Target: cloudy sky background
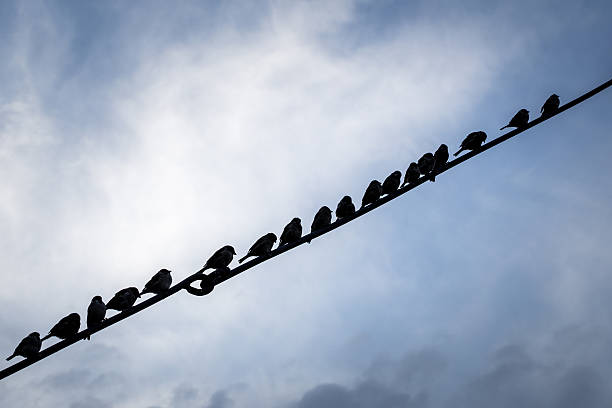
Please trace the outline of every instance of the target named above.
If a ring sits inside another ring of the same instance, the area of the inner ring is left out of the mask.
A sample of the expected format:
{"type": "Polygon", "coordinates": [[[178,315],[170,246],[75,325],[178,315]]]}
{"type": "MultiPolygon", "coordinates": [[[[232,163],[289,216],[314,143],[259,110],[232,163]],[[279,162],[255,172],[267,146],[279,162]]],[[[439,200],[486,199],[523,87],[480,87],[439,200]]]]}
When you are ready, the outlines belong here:
{"type": "MultiPolygon", "coordinates": [[[[45,334],[58,319],[76,310],[84,317],[89,300],[99,293],[106,301],[121,287],[143,285],[158,268],[170,268],[176,282],[199,268],[214,249],[232,243],[240,255],[264,232],[279,232],[292,217],[300,216],[307,229],[320,205],[334,206],[345,193],[359,201],[370,179],[383,178],[445,142],[453,152],[467,132],[484,129],[492,139],[519,108],[528,108],[534,118],[544,100],[555,91],[565,102],[611,78],[612,7],[606,2],[457,2],[347,1],[293,2],[128,2],[0,2],[0,84],[0,269],[0,348],[8,356],[22,337],[35,330],[45,334]]],[[[609,250],[612,191],[610,172],[612,90],[599,95],[346,226],[229,281],[204,298],[180,294],[0,382],[1,407],[164,407],[197,408],[260,407],[603,407],[612,405],[612,254],[609,250]]]]}

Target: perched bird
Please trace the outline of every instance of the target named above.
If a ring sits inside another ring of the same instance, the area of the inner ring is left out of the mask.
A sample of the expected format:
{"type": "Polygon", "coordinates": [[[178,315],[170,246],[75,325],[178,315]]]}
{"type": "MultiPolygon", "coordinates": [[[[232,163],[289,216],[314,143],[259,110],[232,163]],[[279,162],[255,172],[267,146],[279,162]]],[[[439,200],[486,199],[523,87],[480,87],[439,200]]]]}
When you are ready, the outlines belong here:
{"type": "Polygon", "coordinates": [[[543,106],[541,108],[541,115],[544,116],[550,116],[555,113],[558,109],[560,105],[560,99],[558,95],[554,94],[552,94],[545,102],[543,106]]]}
{"type": "Polygon", "coordinates": [[[433,168],[434,164],[434,157],[432,153],[428,152],[423,155],[417,162],[419,170],[422,175],[426,175],[430,173],[433,168]]]}
{"type": "Polygon", "coordinates": [[[449,153],[447,145],[441,144],[434,154],[434,163],[430,180],[435,183],[435,178],[436,174],[442,170],[448,161],[449,157],[449,153]]]}
{"type": "Polygon", "coordinates": [[[412,162],[409,166],[406,172],[402,186],[402,187],[406,184],[411,183],[415,183],[420,177],[420,172],[418,164],[414,162],[412,162]]]}
{"type": "Polygon", "coordinates": [[[479,149],[486,139],[488,137],[484,131],[475,131],[477,132],[472,132],[466,136],[466,137],[462,142],[460,146],[460,150],[455,153],[454,156],[458,156],[462,151],[467,150],[474,150],[479,149]]]}
{"type": "Polygon", "coordinates": [[[361,205],[362,209],[366,205],[374,203],[381,197],[382,193],[382,186],[380,182],[376,180],[372,180],[368,186],[363,196],[361,205]]]}
{"type": "Polygon", "coordinates": [[[165,269],[161,269],[146,283],[144,289],[140,293],[140,295],[147,293],[158,294],[165,292],[170,288],[172,282],[171,271],[165,269]]]}
{"type": "Polygon", "coordinates": [[[349,217],[355,213],[355,207],[350,196],[347,195],[342,198],[338,204],[335,212],[338,219],[343,218],[349,217]]]}
{"type": "Polygon", "coordinates": [[[390,194],[396,191],[400,187],[402,173],[399,171],[394,171],[385,179],[382,185],[382,194],[390,194]]]}
{"type": "Polygon", "coordinates": [[[508,127],[512,127],[521,128],[526,126],[529,120],[529,111],[525,109],[520,109],[514,116],[507,125],[499,129],[502,130],[508,127]]]}
{"type": "MultiPolygon", "coordinates": [[[[332,214],[330,208],[326,206],[322,206],[315,215],[313,221],[311,225],[311,233],[315,232],[331,224],[332,214]]],[[[309,244],[312,240],[307,240],[309,244]]]]}
{"type": "MultiPolygon", "coordinates": [[[[87,328],[90,329],[97,327],[104,319],[106,314],[106,306],[102,300],[101,296],[96,296],[92,298],[92,299],[88,308],[87,317],[87,328]]],[[[90,340],[90,335],[87,335],[87,340],[90,340]]]]}
{"type": "Polygon", "coordinates": [[[301,219],[296,217],[291,220],[285,227],[280,237],[279,243],[279,247],[296,241],[302,236],[302,230],[301,219]]]}
{"type": "Polygon", "coordinates": [[[273,233],[268,233],[260,238],[253,244],[244,257],[239,260],[239,264],[249,257],[254,256],[263,256],[269,254],[274,244],[277,240],[277,236],[273,233]]]}
{"type": "Polygon", "coordinates": [[[111,309],[119,311],[125,310],[131,307],[136,301],[140,296],[138,289],[135,287],[128,287],[117,292],[106,305],[107,309],[111,309]]]}
{"type": "Polygon", "coordinates": [[[41,341],[43,341],[53,336],[57,337],[61,339],[65,339],[78,333],[80,326],[80,315],[76,313],[72,313],[67,316],[61,319],[56,325],[51,328],[48,335],[42,338],[41,341]]]}
{"type": "Polygon", "coordinates": [[[207,261],[203,267],[203,271],[210,268],[217,269],[227,269],[233,258],[236,253],[233,247],[229,245],[226,245],[215,252],[207,261]]]}
{"type": "Polygon", "coordinates": [[[40,350],[42,343],[39,332],[33,332],[23,339],[22,339],[14,351],[13,354],[6,358],[7,362],[8,361],[17,356],[22,356],[27,359],[32,358],[37,356],[40,350]]]}

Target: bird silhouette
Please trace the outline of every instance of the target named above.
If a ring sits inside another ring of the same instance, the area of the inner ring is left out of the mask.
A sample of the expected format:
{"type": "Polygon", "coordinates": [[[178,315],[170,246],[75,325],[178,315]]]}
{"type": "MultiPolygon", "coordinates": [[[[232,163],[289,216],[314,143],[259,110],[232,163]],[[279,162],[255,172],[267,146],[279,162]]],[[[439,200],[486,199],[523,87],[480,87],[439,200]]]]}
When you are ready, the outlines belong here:
{"type": "Polygon", "coordinates": [[[225,245],[214,253],[207,261],[203,267],[202,271],[210,268],[217,269],[228,269],[229,264],[233,261],[233,257],[236,253],[233,247],[229,245],[225,245]]]}
{"type": "Polygon", "coordinates": [[[507,125],[506,125],[499,129],[502,130],[508,127],[522,128],[526,126],[528,124],[529,120],[529,111],[525,109],[520,109],[514,116],[507,125]]]}
{"type": "Polygon", "coordinates": [[[460,150],[455,153],[454,156],[458,156],[462,151],[467,150],[475,150],[479,149],[486,139],[488,135],[483,131],[475,131],[477,132],[472,132],[466,136],[466,137],[462,142],[460,146],[460,150]]]}
{"type": "Polygon", "coordinates": [[[43,341],[51,337],[57,337],[61,339],[66,339],[78,333],[80,326],[80,317],[78,313],[72,313],[67,316],[63,318],[54,326],[51,329],[47,335],[40,340],[43,341]]]}
{"type": "Polygon", "coordinates": [[[15,349],[12,355],[6,358],[7,362],[17,356],[21,356],[27,359],[36,357],[41,349],[42,342],[40,338],[40,334],[37,332],[32,332],[26,337],[22,339],[15,349]]]}
{"type": "Polygon", "coordinates": [[[434,154],[434,163],[432,171],[430,180],[435,183],[435,176],[442,170],[443,170],[449,158],[449,153],[447,145],[441,144],[434,154]]]}
{"type": "Polygon", "coordinates": [[[381,197],[382,193],[382,187],[381,183],[377,180],[372,180],[368,186],[363,196],[362,201],[361,208],[369,204],[373,204],[381,197]]]}
{"type": "Polygon", "coordinates": [[[338,219],[345,218],[351,216],[355,213],[355,207],[350,196],[347,195],[342,198],[338,204],[335,212],[338,219]]]}
{"type": "Polygon", "coordinates": [[[557,112],[559,108],[560,104],[560,99],[558,95],[554,94],[552,94],[545,102],[544,104],[541,108],[541,116],[546,117],[550,116],[557,112]]]}
{"type": "MultiPolygon", "coordinates": [[[[88,307],[87,318],[87,328],[91,329],[95,328],[101,324],[105,317],[106,313],[106,306],[102,300],[101,296],[94,296],[91,301],[88,307]]],[[[86,338],[88,340],[90,340],[90,335],[88,334],[86,338]]]]}
{"type": "Polygon", "coordinates": [[[411,183],[415,183],[420,177],[420,172],[418,164],[414,162],[412,162],[409,166],[406,172],[402,186],[402,187],[406,184],[411,183]]]}
{"type": "Polygon", "coordinates": [[[146,293],[158,294],[166,292],[170,287],[172,282],[171,271],[165,269],[161,269],[146,283],[144,289],[140,292],[140,296],[146,293]]]}
{"type": "Polygon", "coordinates": [[[239,260],[239,263],[241,263],[246,259],[252,256],[256,257],[260,256],[264,256],[270,253],[272,248],[274,244],[277,240],[277,236],[273,233],[268,233],[260,238],[253,244],[244,257],[239,260]]]}
{"type": "MultiPolygon", "coordinates": [[[[311,225],[311,233],[315,232],[331,224],[332,214],[330,208],[326,206],[322,206],[315,215],[313,221],[311,225]]],[[[311,239],[306,242],[311,243],[311,239]]]]}
{"type": "Polygon", "coordinates": [[[279,241],[279,247],[296,241],[301,238],[302,234],[302,230],[301,219],[296,217],[291,220],[284,228],[279,241]]]}
{"type": "Polygon", "coordinates": [[[423,155],[417,162],[419,170],[422,175],[427,175],[432,171],[434,164],[434,157],[432,153],[428,152],[423,155]]]}
{"type": "Polygon", "coordinates": [[[391,194],[396,191],[399,187],[401,182],[402,173],[399,171],[394,171],[385,179],[382,185],[382,194],[391,194]]]}
{"type": "Polygon", "coordinates": [[[110,299],[106,305],[107,309],[111,309],[119,311],[123,311],[133,306],[136,301],[140,296],[138,289],[135,287],[129,287],[123,289],[119,291],[110,299]]]}

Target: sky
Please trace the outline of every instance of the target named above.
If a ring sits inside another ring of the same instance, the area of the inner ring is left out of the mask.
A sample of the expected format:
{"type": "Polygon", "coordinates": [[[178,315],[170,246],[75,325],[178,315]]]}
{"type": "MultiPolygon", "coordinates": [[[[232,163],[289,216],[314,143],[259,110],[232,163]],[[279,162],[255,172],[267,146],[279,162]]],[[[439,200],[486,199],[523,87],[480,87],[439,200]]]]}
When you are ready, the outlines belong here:
{"type": "MultiPolygon", "coordinates": [[[[279,232],[294,217],[300,217],[306,231],[320,206],[334,207],[346,193],[358,202],[371,179],[381,180],[445,142],[453,153],[467,133],[484,129],[492,140],[517,110],[527,108],[533,119],[548,96],[556,92],[563,104],[611,78],[612,4],[604,1],[251,1],[33,1],[0,1],[0,230],[0,349],[8,356],[20,340],[33,330],[45,334],[61,317],[76,311],[84,318],[90,299],[99,294],[106,302],[120,288],[143,285],[158,269],[169,268],[176,282],[196,271],[217,248],[231,243],[240,257],[265,232],[279,232]]],[[[612,406],[612,253],[612,179],[609,168],[612,90],[607,91],[461,165],[344,227],[262,264],[217,287],[210,296],[199,298],[182,292],[0,382],[0,407],[292,408],[603,407],[612,406]]]]}

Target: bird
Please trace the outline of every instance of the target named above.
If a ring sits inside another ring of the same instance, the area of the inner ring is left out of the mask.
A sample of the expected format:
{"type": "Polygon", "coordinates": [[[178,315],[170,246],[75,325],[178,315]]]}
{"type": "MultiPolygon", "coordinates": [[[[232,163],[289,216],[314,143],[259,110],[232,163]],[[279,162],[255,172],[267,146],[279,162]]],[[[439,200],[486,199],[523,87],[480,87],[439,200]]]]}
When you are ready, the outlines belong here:
{"type": "Polygon", "coordinates": [[[120,311],[126,310],[132,306],[140,296],[138,289],[135,287],[128,287],[117,292],[108,302],[106,306],[108,310],[109,309],[120,311]]]}
{"type": "Polygon", "coordinates": [[[302,230],[301,219],[296,217],[291,220],[284,228],[279,241],[279,247],[296,241],[302,236],[302,230]]]}
{"type": "Polygon", "coordinates": [[[394,171],[385,179],[382,185],[382,193],[387,195],[392,193],[396,191],[400,186],[402,173],[399,171],[394,171]]]}
{"type": "Polygon", "coordinates": [[[239,260],[239,264],[249,257],[254,256],[263,256],[269,254],[274,244],[277,240],[277,236],[273,233],[268,233],[257,240],[250,248],[245,256],[239,260]]]}
{"type": "Polygon", "coordinates": [[[217,269],[228,269],[229,264],[232,262],[234,254],[236,255],[235,249],[231,245],[226,245],[218,250],[208,259],[203,267],[202,271],[210,268],[217,269]]]}
{"type": "Polygon", "coordinates": [[[508,124],[501,128],[499,129],[502,130],[508,127],[522,128],[526,126],[529,120],[529,111],[525,109],[520,109],[514,116],[510,121],[508,124]]]}
{"type": "MultiPolygon", "coordinates": [[[[315,232],[331,224],[332,214],[330,208],[326,206],[322,206],[315,215],[313,221],[311,225],[311,233],[315,232]]],[[[307,240],[309,244],[312,240],[307,240]]]]}
{"type": "Polygon", "coordinates": [[[413,162],[412,162],[409,166],[406,172],[402,186],[402,187],[406,184],[411,183],[415,183],[420,177],[420,171],[417,163],[413,162]]]}
{"type": "Polygon", "coordinates": [[[433,168],[434,164],[434,157],[432,153],[428,152],[423,155],[417,162],[419,170],[422,175],[426,175],[430,173],[433,168]]]}
{"type": "Polygon", "coordinates": [[[541,108],[541,116],[547,117],[553,115],[558,109],[560,105],[560,100],[558,95],[554,94],[552,94],[545,102],[543,106],[541,108]]]}
{"type": "MultiPolygon", "coordinates": [[[[90,329],[97,327],[104,319],[106,314],[106,306],[102,300],[101,296],[94,296],[91,301],[87,313],[87,328],[90,329]]],[[[88,334],[86,338],[88,340],[90,340],[90,335],[88,334]]]]}
{"type": "Polygon", "coordinates": [[[54,326],[51,329],[47,335],[40,340],[43,341],[53,336],[57,337],[61,339],[65,339],[78,333],[80,326],[80,317],[78,313],[72,313],[67,316],[63,318],[54,326]]]}
{"type": "Polygon", "coordinates": [[[17,356],[21,356],[27,359],[32,358],[37,356],[41,348],[42,342],[40,338],[40,334],[37,332],[32,332],[26,337],[22,339],[15,349],[12,355],[11,355],[5,359],[8,361],[17,356]]]}
{"type": "Polygon", "coordinates": [[[434,163],[430,180],[435,183],[435,178],[436,174],[440,172],[444,167],[448,161],[449,157],[449,153],[447,145],[441,144],[434,154],[434,163]]]}
{"type": "Polygon", "coordinates": [[[362,201],[361,208],[369,204],[375,203],[382,195],[382,187],[381,183],[377,180],[372,180],[368,186],[363,196],[362,201]]]}
{"type": "Polygon", "coordinates": [[[467,150],[475,150],[481,147],[482,143],[486,140],[487,134],[483,131],[470,132],[462,142],[460,146],[460,150],[454,154],[455,157],[459,155],[462,151],[467,150]]]}
{"type": "Polygon", "coordinates": [[[171,271],[164,269],[160,269],[145,285],[144,289],[140,292],[140,296],[146,293],[158,294],[166,292],[170,287],[172,282],[171,271]]]}
{"type": "Polygon", "coordinates": [[[350,196],[347,195],[342,198],[338,204],[335,212],[338,219],[349,217],[355,213],[355,207],[350,196]]]}

